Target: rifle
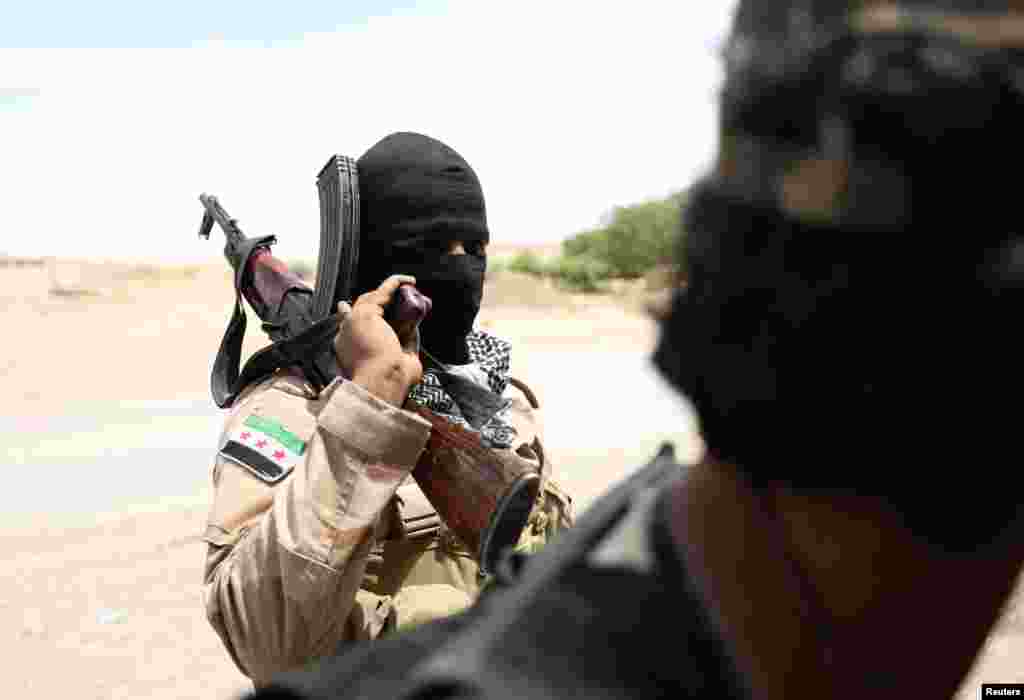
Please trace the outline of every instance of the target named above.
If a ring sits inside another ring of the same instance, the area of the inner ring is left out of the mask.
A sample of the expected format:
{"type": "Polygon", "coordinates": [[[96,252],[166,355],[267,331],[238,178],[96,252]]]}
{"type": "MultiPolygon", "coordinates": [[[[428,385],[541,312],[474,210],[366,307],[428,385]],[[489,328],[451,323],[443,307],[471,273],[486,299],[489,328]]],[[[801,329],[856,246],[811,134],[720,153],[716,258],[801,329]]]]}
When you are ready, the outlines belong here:
{"type": "Polygon", "coordinates": [[[199,198],[205,209],[198,236],[208,239],[215,221],[226,235],[224,254],[234,272],[236,299],[233,314],[220,345],[211,374],[211,390],[216,403],[221,409],[230,406],[244,387],[283,367],[297,365],[310,382],[320,391],[339,373],[330,343],[338,331],[338,319],[330,315],[314,323],[312,312],[313,290],[284,264],[270,253],[270,246],[277,242],[273,235],[250,238],[243,234],[235,219],[230,217],[214,196],[201,194],[199,198]],[[274,342],[252,356],[240,374],[239,361],[247,322],[242,302],[243,296],[262,321],[264,330],[274,342]]]}
{"type": "MultiPolygon", "coordinates": [[[[335,299],[351,300],[358,259],[358,193],[355,164],[349,157],[333,156],[318,175],[321,217],[321,234],[316,289],[312,289],[269,252],[276,236],[247,237],[214,196],[203,193],[199,198],[205,210],[198,235],[207,240],[215,222],[226,234],[224,254],[234,272],[236,298],[233,314],[217,353],[211,373],[211,392],[219,408],[230,407],[244,388],[286,367],[297,367],[318,393],[340,374],[333,343],[341,322],[332,307],[335,299]],[[239,365],[246,324],[243,297],[255,312],[273,343],[253,354],[240,373],[239,365]]],[[[416,411],[432,423],[432,444],[438,449],[425,452],[413,474],[428,499],[470,547],[477,549],[482,572],[493,567],[501,554],[518,540],[539,490],[539,475],[522,472],[514,461],[491,455],[479,445],[479,438],[419,407],[416,411]]],[[[480,422],[500,411],[509,401],[457,374],[420,347],[420,352],[438,368],[443,387],[460,402],[469,420],[480,422]]],[[[409,285],[401,285],[383,314],[387,322],[421,321],[430,310],[431,301],[409,285]]]]}
{"type": "MultiPolygon", "coordinates": [[[[229,407],[245,387],[268,376],[279,368],[297,366],[318,392],[331,383],[340,373],[332,348],[341,320],[329,312],[330,298],[322,306],[327,313],[316,313],[313,306],[320,301],[314,291],[282,262],[271,254],[270,246],[276,243],[276,236],[247,237],[214,196],[203,193],[199,198],[205,209],[199,232],[200,237],[208,239],[214,222],[224,231],[226,238],[224,254],[234,272],[236,296],[235,308],[217,354],[211,374],[211,388],[214,400],[220,408],[229,407]],[[253,355],[239,373],[240,355],[247,322],[242,302],[243,296],[262,321],[262,327],[273,342],[253,355]]],[[[429,307],[429,300],[404,285],[388,307],[386,316],[390,321],[422,319],[429,307]]],[[[321,296],[332,297],[333,292],[321,296]]]]}

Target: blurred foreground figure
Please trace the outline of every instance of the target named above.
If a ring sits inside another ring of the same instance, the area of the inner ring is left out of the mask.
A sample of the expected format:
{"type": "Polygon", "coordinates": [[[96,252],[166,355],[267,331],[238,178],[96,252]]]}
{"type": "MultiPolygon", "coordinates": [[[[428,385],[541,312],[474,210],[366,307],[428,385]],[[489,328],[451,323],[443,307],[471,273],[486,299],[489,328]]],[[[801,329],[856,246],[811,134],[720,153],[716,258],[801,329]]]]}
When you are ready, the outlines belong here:
{"type": "Polygon", "coordinates": [[[746,2],[740,3],[726,56],[719,157],[713,172],[692,191],[686,214],[686,292],[675,298],[654,359],[662,374],[697,406],[708,455],[697,465],[678,465],[665,453],[590,509],[566,537],[519,566],[466,613],[371,648],[356,648],[304,673],[282,676],[258,698],[877,698],[949,698],[956,693],[1005,603],[1024,560],[1021,483],[1017,415],[1002,399],[1021,396],[1015,321],[1024,303],[1024,242],[1020,230],[1018,182],[1002,166],[1018,163],[1024,106],[1024,16],[997,2],[746,2]]]}

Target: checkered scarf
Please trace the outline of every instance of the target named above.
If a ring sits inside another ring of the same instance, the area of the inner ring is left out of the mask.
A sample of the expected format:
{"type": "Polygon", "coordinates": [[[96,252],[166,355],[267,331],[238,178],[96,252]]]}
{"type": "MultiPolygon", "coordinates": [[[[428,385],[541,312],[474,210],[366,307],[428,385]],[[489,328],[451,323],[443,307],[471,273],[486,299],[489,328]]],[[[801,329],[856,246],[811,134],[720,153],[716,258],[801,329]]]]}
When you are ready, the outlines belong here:
{"type": "MultiPolygon", "coordinates": [[[[508,420],[508,407],[500,411],[477,430],[472,427],[464,417],[457,401],[444,389],[436,368],[426,367],[421,382],[410,391],[410,398],[423,407],[473,432],[479,432],[483,445],[493,448],[510,448],[517,433],[508,420]]],[[[471,363],[486,376],[486,388],[499,395],[503,394],[508,384],[510,361],[511,343],[481,330],[472,330],[467,337],[467,342],[471,363]]]]}

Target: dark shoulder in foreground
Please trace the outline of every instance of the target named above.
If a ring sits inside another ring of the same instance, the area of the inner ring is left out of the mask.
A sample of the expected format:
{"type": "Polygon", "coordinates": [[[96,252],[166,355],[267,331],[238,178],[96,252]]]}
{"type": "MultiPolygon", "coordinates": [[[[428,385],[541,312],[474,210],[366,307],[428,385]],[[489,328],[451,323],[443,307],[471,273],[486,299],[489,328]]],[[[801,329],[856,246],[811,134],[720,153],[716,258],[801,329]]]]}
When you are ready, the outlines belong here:
{"type": "Polygon", "coordinates": [[[249,700],[345,698],[515,698],[633,698],[656,697],[736,699],[747,697],[680,559],[665,524],[667,486],[686,474],[667,445],[651,463],[603,496],[569,530],[523,564],[516,573],[503,576],[468,611],[400,635],[371,642],[326,659],[307,670],[280,676],[275,686],[256,692],[249,700]]]}

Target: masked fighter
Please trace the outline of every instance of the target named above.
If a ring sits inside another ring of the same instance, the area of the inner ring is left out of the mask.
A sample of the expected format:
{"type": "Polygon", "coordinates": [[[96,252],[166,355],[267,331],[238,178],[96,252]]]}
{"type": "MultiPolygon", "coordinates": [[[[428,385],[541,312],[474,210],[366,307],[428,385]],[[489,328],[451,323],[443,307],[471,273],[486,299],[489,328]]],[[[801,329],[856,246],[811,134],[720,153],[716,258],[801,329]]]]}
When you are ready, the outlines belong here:
{"type": "Polygon", "coordinates": [[[482,301],[489,235],[481,186],[473,170],[459,154],[439,141],[414,133],[394,133],[373,146],[358,161],[361,242],[356,301],[337,305],[346,317],[334,346],[344,375],[317,395],[296,371],[283,371],[244,392],[233,406],[222,436],[214,467],[215,496],[205,536],[209,548],[205,568],[204,598],[207,616],[240,670],[260,686],[275,673],[296,668],[349,642],[375,639],[466,608],[482,586],[478,562],[437,515],[409,475],[427,444],[431,424],[408,409],[417,404],[479,435],[483,445],[542,474],[540,492],[518,546],[523,551],[536,551],[557,531],[572,524],[571,503],[549,477],[533,392],[509,376],[510,344],[473,326],[482,301]],[[482,421],[445,388],[434,365],[424,365],[417,350],[419,345],[442,367],[512,402],[482,421]],[[420,326],[395,329],[384,320],[384,309],[403,283],[411,283],[432,300],[432,309],[420,326]],[[270,480],[265,475],[282,473],[285,478],[270,480]]]}

